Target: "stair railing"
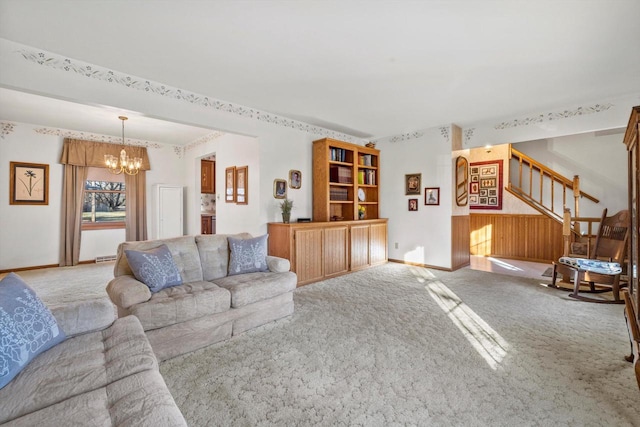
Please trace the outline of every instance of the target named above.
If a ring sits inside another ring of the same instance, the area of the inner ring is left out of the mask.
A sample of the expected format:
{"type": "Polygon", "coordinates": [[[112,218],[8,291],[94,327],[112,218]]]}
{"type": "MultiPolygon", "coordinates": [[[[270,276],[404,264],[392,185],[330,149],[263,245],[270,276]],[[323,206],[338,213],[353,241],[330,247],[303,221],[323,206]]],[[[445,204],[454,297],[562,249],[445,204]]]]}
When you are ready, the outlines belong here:
{"type": "Polygon", "coordinates": [[[598,199],[591,195],[580,190],[580,180],[577,175],[572,179],[567,178],[514,148],[510,145],[509,155],[511,172],[508,182],[507,190],[533,208],[561,223],[563,222],[564,210],[568,207],[569,197],[573,196],[573,209],[575,216],[579,218],[579,206],[580,198],[585,198],[595,203],[599,203],[598,199]],[[517,161],[517,177],[514,181],[514,160],[517,161]]]}

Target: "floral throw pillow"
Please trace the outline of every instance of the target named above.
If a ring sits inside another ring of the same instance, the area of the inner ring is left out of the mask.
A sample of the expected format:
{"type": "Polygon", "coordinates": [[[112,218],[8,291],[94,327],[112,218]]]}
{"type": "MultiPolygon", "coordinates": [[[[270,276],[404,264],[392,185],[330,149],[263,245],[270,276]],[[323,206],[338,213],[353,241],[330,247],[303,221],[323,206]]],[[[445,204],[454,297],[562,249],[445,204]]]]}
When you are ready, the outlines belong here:
{"type": "Polygon", "coordinates": [[[166,288],[183,284],[180,273],[167,246],[164,244],[160,246],[146,251],[125,250],[125,254],[136,279],[148,286],[153,293],[154,293],[166,288]]]}
{"type": "Polygon", "coordinates": [[[33,359],[38,355],[66,339],[64,331],[59,328],[55,318],[30,287],[16,273],[10,273],[0,281],[0,389],[6,385],[33,359]]]}
{"type": "Polygon", "coordinates": [[[234,275],[254,272],[269,271],[266,260],[267,252],[267,244],[268,234],[248,239],[241,239],[232,237],[228,237],[230,252],[229,275],[234,275]]]}

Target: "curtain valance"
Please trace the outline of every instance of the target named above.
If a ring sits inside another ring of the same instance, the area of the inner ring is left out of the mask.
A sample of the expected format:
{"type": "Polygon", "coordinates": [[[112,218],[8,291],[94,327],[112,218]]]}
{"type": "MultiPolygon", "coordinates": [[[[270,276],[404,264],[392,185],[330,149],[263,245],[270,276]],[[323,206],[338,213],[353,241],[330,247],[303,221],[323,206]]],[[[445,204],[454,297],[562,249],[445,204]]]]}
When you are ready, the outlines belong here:
{"type": "Polygon", "coordinates": [[[78,140],[65,138],[64,141],[61,159],[60,163],[78,166],[85,166],[105,168],[104,154],[110,154],[118,158],[120,157],[120,152],[124,147],[129,157],[139,157],[143,160],[140,170],[151,170],[146,147],[132,146],[125,146],[117,144],[78,140]]]}

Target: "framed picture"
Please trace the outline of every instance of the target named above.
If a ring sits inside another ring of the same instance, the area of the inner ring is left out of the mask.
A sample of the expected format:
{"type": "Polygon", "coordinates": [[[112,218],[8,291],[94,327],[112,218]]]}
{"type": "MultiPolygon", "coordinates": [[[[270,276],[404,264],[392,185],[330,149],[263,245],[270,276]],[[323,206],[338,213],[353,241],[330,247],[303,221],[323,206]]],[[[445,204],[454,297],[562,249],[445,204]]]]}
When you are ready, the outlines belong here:
{"type": "Polygon", "coordinates": [[[274,198],[279,199],[285,199],[287,195],[287,184],[286,180],[282,179],[275,179],[274,182],[273,188],[273,192],[274,198]]]}
{"type": "Polygon", "coordinates": [[[10,205],[48,205],[49,168],[49,164],[42,164],[18,162],[10,162],[10,205]]]}
{"type": "Polygon", "coordinates": [[[439,187],[433,187],[429,188],[425,188],[425,200],[424,204],[427,205],[439,205],[440,203],[439,195],[440,189],[439,187]]]}
{"type": "Polygon", "coordinates": [[[408,202],[408,210],[411,211],[418,211],[418,199],[414,199],[409,199],[408,202]]]}
{"type": "Polygon", "coordinates": [[[235,180],[235,173],[236,169],[234,165],[225,169],[225,202],[232,203],[236,201],[235,180]]]}
{"type": "Polygon", "coordinates": [[[502,196],[503,178],[502,174],[503,160],[494,160],[481,162],[471,163],[471,171],[470,194],[478,195],[469,201],[470,209],[479,209],[502,210],[502,196]]]}
{"type": "Polygon", "coordinates": [[[417,195],[421,194],[421,174],[406,174],[405,177],[406,190],[405,195],[417,195]]]}
{"type": "Polygon", "coordinates": [[[235,175],[236,191],[236,204],[248,204],[248,166],[243,166],[241,167],[236,167],[235,175]]]}
{"type": "Polygon", "coordinates": [[[301,187],[301,182],[302,176],[300,171],[298,170],[290,170],[289,173],[289,187],[293,189],[300,189],[301,187]]]}

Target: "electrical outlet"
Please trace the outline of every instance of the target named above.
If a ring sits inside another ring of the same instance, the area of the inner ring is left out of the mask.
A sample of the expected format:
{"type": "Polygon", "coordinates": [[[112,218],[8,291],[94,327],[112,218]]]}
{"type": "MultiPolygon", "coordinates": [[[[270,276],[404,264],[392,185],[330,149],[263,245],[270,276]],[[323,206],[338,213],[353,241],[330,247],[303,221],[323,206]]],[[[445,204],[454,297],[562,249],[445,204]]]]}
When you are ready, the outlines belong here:
{"type": "Polygon", "coordinates": [[[398,249],[399,247],[399,245],[397,241],[395,244],[395,249],[398,249]]]}

